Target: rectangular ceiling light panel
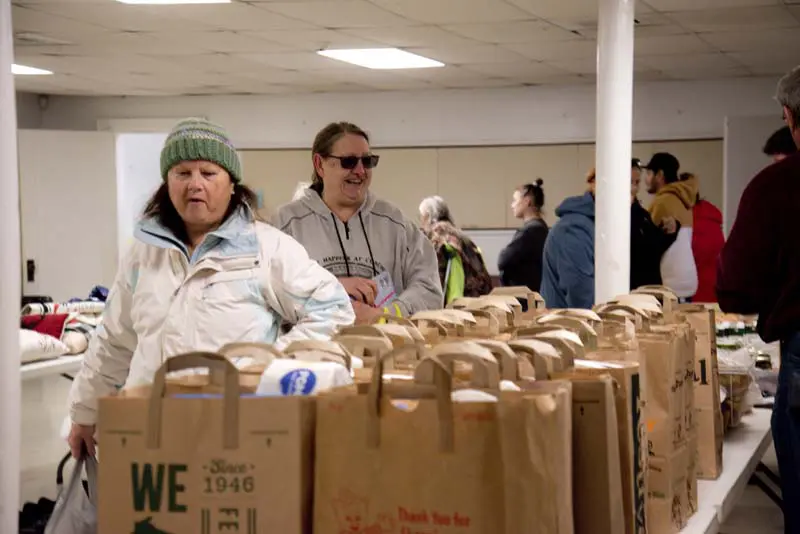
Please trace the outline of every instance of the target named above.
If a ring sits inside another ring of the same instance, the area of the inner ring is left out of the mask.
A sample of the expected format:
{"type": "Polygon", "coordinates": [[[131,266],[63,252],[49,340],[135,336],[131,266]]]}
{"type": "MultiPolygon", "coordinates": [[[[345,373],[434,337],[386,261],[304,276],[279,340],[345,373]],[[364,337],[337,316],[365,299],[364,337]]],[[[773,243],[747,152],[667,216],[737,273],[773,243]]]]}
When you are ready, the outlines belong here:
{"type": "Polygon", "coordinates": [[[12,74],[17,75],[52,75],[53,72],[46,70],[28,66],[15,64],[12,64],[12,74]]]}
{"type": "Polygon", "coordinates": [[[338,49],[320,50],[317,54],[333,59],[371,69],[411,69],[443,67],[444,63],[395,48],[372,48],[368,49],[338,49]]]}

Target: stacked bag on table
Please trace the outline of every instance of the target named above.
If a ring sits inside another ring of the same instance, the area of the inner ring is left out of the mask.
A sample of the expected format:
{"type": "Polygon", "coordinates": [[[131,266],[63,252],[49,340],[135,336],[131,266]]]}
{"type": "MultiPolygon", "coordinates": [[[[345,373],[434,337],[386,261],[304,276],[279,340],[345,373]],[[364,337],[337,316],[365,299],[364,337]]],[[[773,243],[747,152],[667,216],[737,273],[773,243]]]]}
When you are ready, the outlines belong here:
{"type": "Polygon", "coordinates": [[[296,342],[281,352],[265,345],[240,344],[224,347],[217,353],[192,353],[167,360],[151,386],[126,389],[100,401],[99,441],[102,452],[99,486],[99,532],[215,532],[222,523],[243,532],[401,534],[406,532],[473,533],[604,533],[675,532],[689,514],[693,433],[692,400],[684,385],[694,363],[692,329],[677,322],[665,292],[659,304],[650,294],[588,310],[545,310],[541,297],[522,288],[506,288],[496,295],[454,301],[449,309],[420,313],[407,319],[385,316],[377,325],[345,327],[333,340],[296,342]],[[669,379],[652,402],[648,387],[658,373],[669,379]],[[209,370],[203,374],[175,372],[197,367],[209,370]],[[663,510],[668,499],[673,517],[663,510]]]}

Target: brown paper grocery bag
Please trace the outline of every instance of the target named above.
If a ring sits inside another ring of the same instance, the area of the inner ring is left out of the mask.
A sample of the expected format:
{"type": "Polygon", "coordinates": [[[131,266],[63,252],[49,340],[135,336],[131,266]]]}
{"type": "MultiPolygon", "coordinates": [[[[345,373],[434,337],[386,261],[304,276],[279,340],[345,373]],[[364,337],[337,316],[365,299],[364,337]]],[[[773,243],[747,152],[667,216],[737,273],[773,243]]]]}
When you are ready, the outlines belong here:
{"type": "Polygon", "coordinates": [[[210,353],[192,353],[169,358],[157,373],[152,386],[123,391],[119,396],[101,398],[98,428],[104,462],[99,474],[98,534],[122,534],[152,532],[210,534],[230,530],[253,534],[282,533],[310,533],[315,400],[305,397],[272,398],[249,396],[241,397],[236,368],[221,355],[210,353]],[[166,372],[196,367],[209,369],[212,382],[223,387],[224,395],[200,393],[174,397],[165,383],[166,372]]]}
{"type": "Polygon", "coordinates": [[[383,358],[376,367],[371,389],[365,394],[340,391],[318,397],[314,527],[315,534],[437,532],[441,534],[572,533],[570,386],[565,382],[542,383],[540,392],[497,392],[498,402],[451,402],[451,377],[444,364],[433,358],[428,358],[419,365],[435,365],[431,382],[405,385],[402,391],[381,380],[383,358]]]}
{"type": "Polygon", "coordinates": [[[617,387],[615,391],[615,401],[618,430],[618,447],[620,455],[621,481],[626,534],[644,534],[646,530],[646,510],[647,439],[644,425],[642,392],[645,388],[640,375],[641,368],[637,362],[623,361],[612,361],[577,361],[573,373],[588,376],[610,375],[614,380],[617,387]]]}
{"type": "Polygon", "coordinates": [[[622,491],[619,438],[615,400],[615,387],[613,379],[609,375],[590,376],[571,373],[563,375],[572,381],[573,445],[573,497],[575,532],[579,534],[618,534],[625,531],[625,522],[622,491]]]}
{"type": "Polygon", "coordinates": [[[723,454],[724,432],[722,415],[720,410],[698,408],[695,413],[695,427],[693,431],[696,435],[697,452],[696,473],[698,478],[703,479],[714,480],[718,478],[722,472],[723,466],[723,454]]]}
{"type": "Polygon", "coordinates": [[[694,373],[694,426],[699,437],[697,441],[698,450],[697,467],[698,478],[709,479],[717,479],[722,471],[722,452],[724,432],[720,398],[720,387],[716,340],[716,325],[715,310],[712,306],[696,305],[682,305],[678,309],[686,315],[687,320],[692,326],[696,334],[694,373]]]}
{"type": "Polygon", "coordinates": [[[639,334],[638,339],[641,352],[642,363],[647,379],[647,387],[645,393],[645,421],[648,439],[648,455],[666,457],[673,453],[684,439],[684,415],[683,411],[685,399],[683,389],[685,368],[680,338],[673,332],[668,331],[639,334]]]}
{"type": "Polygon", "coordinates": [[[648,534],[676,534],[687,524],[686,505],[687,492],[686,477],[688,458],[686,447],[680,447],[668,457],[656,457],[650,458],[648,471],[647,530],[648,534]]]}

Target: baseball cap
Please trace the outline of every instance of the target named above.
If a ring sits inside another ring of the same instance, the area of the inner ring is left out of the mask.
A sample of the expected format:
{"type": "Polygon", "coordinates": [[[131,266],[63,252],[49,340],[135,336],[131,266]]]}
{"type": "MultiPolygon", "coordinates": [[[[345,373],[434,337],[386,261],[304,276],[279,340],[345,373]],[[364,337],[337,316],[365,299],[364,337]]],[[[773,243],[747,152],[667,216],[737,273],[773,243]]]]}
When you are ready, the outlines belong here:
{"type": "Polygon", "coordinates": [[[678,172],[680,165],[678,159],[671,154],[664,152],[654,154],[649,162],[645,167],[646,169],[656,173],[659,171],[663,171],[665,177],[670,178],[677,178],[678,172]]]}

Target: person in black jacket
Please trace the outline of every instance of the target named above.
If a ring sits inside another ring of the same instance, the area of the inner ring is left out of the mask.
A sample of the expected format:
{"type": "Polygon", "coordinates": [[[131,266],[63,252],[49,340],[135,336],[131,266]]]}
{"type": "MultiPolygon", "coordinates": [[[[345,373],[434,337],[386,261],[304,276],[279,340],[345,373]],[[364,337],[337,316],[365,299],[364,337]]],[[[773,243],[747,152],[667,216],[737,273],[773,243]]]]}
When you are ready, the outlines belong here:
{"type": "Polygon", "coordinates": [[[675,240],[680,225],[674,218],[668,218],[664,220],[661,227],[655,225],[647,209],[643,207],[637,197],[642,173],[640,160],[633,158],[631,169],[631,193],[632,197],[631,212],[630,284],[631,290],[647,285],[662,285],[660,264],[662,256],[675,240]]]}
{"type": "Polygon", "coordinates": [[[539,291],[542,277],[542,261],[544,244],[548,234],[549,229],[542,217],[542,210],[545,202],[542,179],[537,179],[535,184],[525,184],[514,191],[511,208],[515,217],[523,220],[523,226],[517,230],[509,244],[501,251],[498,260],[501,282],[503,286],[525,286],[534,291],[539,291]]]}

